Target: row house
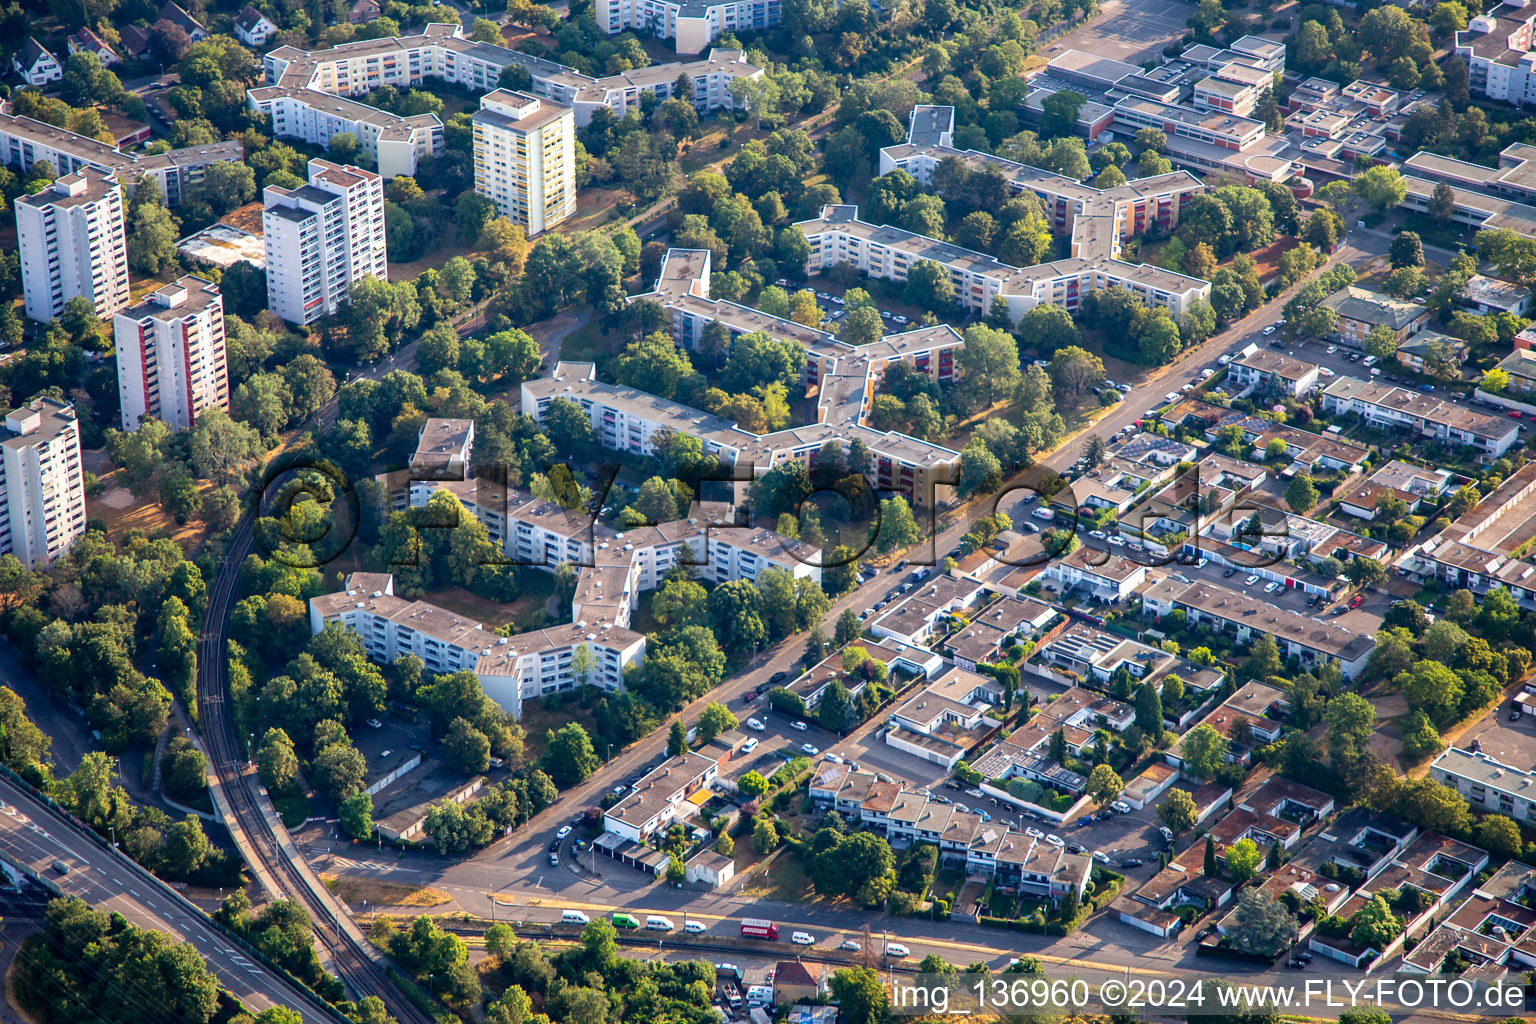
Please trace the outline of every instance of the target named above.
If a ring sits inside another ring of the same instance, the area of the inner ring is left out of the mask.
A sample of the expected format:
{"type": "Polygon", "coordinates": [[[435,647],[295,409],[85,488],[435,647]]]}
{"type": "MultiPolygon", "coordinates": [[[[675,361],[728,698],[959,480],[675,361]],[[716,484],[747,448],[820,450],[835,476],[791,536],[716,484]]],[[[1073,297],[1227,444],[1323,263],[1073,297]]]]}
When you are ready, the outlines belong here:
{"type": "Polygon", "coordinates": [[[1392,432],[1407,430],[1441,444],[1471,448],[1476,451],[1479,462],[1492,462],[1503,455],[1519,442],[1519,424],[1508,419],[1488,415],[1415,391],[1345,376],[1336,379],[1322,391],[1323,409],[1332,414],[1355,414],[1376,429],[1392,432]]]}

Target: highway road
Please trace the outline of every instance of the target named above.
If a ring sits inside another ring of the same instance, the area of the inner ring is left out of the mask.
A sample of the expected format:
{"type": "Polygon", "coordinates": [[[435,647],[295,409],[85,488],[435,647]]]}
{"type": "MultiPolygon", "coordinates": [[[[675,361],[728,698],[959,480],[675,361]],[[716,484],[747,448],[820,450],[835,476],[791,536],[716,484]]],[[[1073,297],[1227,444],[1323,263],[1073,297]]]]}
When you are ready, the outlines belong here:
{"type": "Polygon", "coordinates": [[[178,941],[190,943],[204,958],[221,985],[240,999],[254,1013],[277,1005],[298,1011],[307,1021],[335,1021],[340,1018],[313,997],[234,946],[197,910],[119,851],[105,847],[8,778],[0,777],[0,856],[56,884],[66,896],[79,897],[94,908],[122,914],[131,924],[165,933],[178,941]],[[54,864],[61,863],[69,869],[61,875],[54,864]]]}

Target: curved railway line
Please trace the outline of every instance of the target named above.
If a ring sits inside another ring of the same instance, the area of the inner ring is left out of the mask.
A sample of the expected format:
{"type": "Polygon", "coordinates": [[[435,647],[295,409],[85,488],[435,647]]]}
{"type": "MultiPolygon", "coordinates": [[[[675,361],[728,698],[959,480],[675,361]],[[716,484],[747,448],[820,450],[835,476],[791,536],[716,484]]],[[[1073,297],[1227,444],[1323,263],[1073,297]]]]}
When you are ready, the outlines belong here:
{"type": "Polygon", "coordinates": [[[399,1024],[431,1024],[431,1019],[409,1001],[350,928],[346,910],[300,856],[285,853],[280,821],[260,791],[258,775],[242,768],[241,748],[230,709],[226,652],[229,617],[237,596],[239,567],[252,548],[255,509],[247,513],[235,530],[208,595],[198,669],[199,728],[229,812],[227,823],[244,855],[309,912],[315,938],[328,955],[331,966],[354,999],[377,995],[399,1024]]]}

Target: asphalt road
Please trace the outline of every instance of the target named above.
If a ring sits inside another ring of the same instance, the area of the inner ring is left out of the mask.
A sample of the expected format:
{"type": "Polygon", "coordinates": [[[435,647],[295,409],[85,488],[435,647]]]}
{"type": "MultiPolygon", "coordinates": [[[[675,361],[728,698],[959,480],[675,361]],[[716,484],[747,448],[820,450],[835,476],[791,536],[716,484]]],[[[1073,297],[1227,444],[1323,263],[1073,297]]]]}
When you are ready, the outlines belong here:
{"type": "Polygon", "coordinates": [[[0,777],[0,798],[6,806],[0,814],[0,856],[56,883],[67,896],[79,897],[95,908],[121,914],[132,924],[166,933],[178,941],[190,943],[202,955],[220,983],[255,1013],[274,1005],[296,1010],[308,1021],[330,1021],[334,1018],[321,1012],[313,999],[234,947],[202,915],[172,896],[165,886],[118,851],[106,849],[9,780],[0,777]],[[54,867],[56,861],[69,868],[62,876],[54,867]]]}

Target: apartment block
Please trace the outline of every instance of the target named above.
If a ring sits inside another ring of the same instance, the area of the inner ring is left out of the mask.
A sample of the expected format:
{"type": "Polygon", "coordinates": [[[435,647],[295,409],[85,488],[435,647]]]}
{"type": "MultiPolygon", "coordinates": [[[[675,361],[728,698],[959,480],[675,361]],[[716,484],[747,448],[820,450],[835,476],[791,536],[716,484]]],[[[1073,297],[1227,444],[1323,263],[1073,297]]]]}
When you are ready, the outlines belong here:
{"type": "Polygon", "coordinates": [[[382,178],[376,173],[315,158],[308,165],[309,183],[294,190],[272,185],[265,188],[263,221],[269,308],[286,321],[305,325],[335,311],[347,298],[353,285],[365,277],[387,278],[387,265],[382,178]]]}
{"type": "Polygon", "coordinates": [[[736,106],[728,85],[737,78],[760,78],[764,71],[746,62],[743,52],[712,49],[704,60],[650,66],[599,79],[584,75],[570,67],[497,45],[467,39],[459,25],[432,23],[416,35],[359,40],[312,52],[285,45],[268,52],[263,59],[266,84],[246,91],[250,108],[272,117],[275,134],[324,147],[338,131],[356,134],[368,159],[383,177],[415,173],[421,158],[442,153],[444,125],[435,114],[402,116],[372,106],[358,99],[388,84],[402,90],[421,87],[430,77],[483,94],[500,88],[504,70],[517,67],[529,75],[527,91],[543,100],[572,107],[576,127],[587,125],[596,110],[605,106],[619,116],[639,105],[639,95],[653,92],[660,100],[671,98],[674,83],[683,76],[692,80],[694,108],[701,116],[736,106]]]}
{"type": "Polygon", "coordinates": [[[609,622],[578,622],[503,638],[491,628],[423,601],[408,601],[394,595],[391,574],[355,573],[347,578],[343,591],[310,599],[311,632],[319,633],[333,622],[358,634],[370,659],[391,664],[403,653],[420,657],[429,673],[474,672],[489,696],[514,716],[520,716],[523,700],[591,685],[612,691],[622,688],[624,671],[644,659],[645,636],[609,622]]]}
{"type": "Polygon", "coordinates": [[[1440,443],[1475,449],[1481,462],[1492,462],[1519,442],[1519,424],[1506,419],[1477,412],[1416,391],[1349,377],[1338,377],[1322,391],[1323,409],[1332,414],[1356,414],[1378,429],[1409,432],[1440,443]]]}
{"type": "Polygon", "coordinates": [[[1331,339],[1348,348],[1363,349],[1365,336],[1374,328],[1380,326],[1391,332],[1395,341],[1400,345],[1427,327],[1430,309],[1420,303],[1397,299],[1377,290],[1350,285],[1324,298],[1322,305],[1332,310],[1338,318],[1331,339]]]}
{"type": "Polygon", "coordinates": [[[114,327],[119,392],[124,430],[135,431],[145,417],[157,418],[175,431],[192,426],[198,416],[210,408],[227,409],[229,399],[223,302],[217,286],[201,278],[186,276],[153,292],[146,300],[115,314],[114,327]]]}
{"type": "Polygon", "coordinates": [[[106,173],[89,167],[64,176],[38,193],[17,199],[15,206],[26,316],[45,323],[59,316],[69,300],[80,295],[90,300],[99,316],[110,316],[130,300],[122,187],[106,173]]]}
{"type": "Polygon", "coordinates": [[[42,568],[63,553],[85,530],[86,513],[78,422],[72,405],[49,398],[39,398],[8,413],[0,433],[0,555],[12,554],[30,568],[42,568]]]}
{"type": "Polygon", "coordinates": [[[1452,746],[1439,756],[1431,766],[1431,776],[1454,788],[1471,803],[1488,812],[1501,814],[1521,823],[1536,823],[1536,773],[1513,765],[1503,763],[1485,754],[1452,746]]]}
{"type": "Polygon", "coordinates": [[[532,238],[569,217],[575,211],[575,121],[572,107],[526,93],[499,89],[481,97],[481,109],[473,115],[473,143],[475,192],[494,200],[499,214],[524,228],[532,238]]]}
{"type": "Polygon", "coordinates": [[[140,181],[152,181],[158,186],[168,206],[177,207],[203,178],[208,165],[214,162],[242,162],[243,146],[238,142],[222,142],[171,150],[158,154],[125,153],[107,144],[31,118],[0,112],[0,162],[26,172],[37,162],[47,162],[62,176],[90,168],[112,175],[131,196],[140,181]]]}
{"type": "Polygon", "coordinates": [[[706,2],[702,0],[601,0],[595,11],[597,26],[610,36],[626,31],[652,35],[659,39],[674,39],[674,49],[681,54],[698,53],[725,33],[744,31],[760,31],[775,27],[780,23],[781,7],[779,0],[732,0],[728,2],[706,2]]]}
{"type": "Polygon", "coordinates": [[[1467,29],[1456,32],[1455,51],[1468,63],[1468,89],[1491,99],[1522,105],[1536,99],[1536,55],[1533,34],[1536,12],[1525,1],[1498,3],[1469,21],[1467,29]]]}
{"type": "Polygon", "coordinates": [[[1259,634],[1268,633],[1275,641],[1283,658],[1296,655],[1309,671],[1331,661],[1337,664],[1344,678],[1352,679],[1363,670],[1376,641],[1372,638],[1283,609],[1222,586],[1208,583],[1184,584],[1170,577],[1151,585],[1143,591],[1142,615],[1161,617],[1183,609],[1188,622],[1235,636],[1239,643],[1248,642],[1259,634]]]}

